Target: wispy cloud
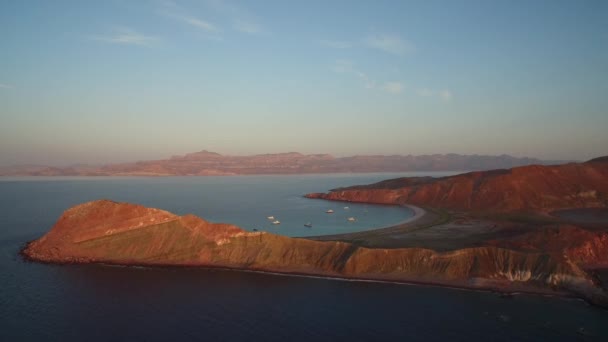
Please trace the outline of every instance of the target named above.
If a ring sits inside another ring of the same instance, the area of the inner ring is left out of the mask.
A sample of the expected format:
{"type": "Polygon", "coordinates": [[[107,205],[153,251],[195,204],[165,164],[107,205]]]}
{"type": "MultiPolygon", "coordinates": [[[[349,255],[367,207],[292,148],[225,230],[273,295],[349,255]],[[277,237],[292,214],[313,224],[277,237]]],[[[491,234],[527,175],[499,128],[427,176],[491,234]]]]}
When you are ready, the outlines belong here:
{"type": "Polygon", "coordinates": [[[139,33],[134,30],[129,28],[124,27],[114,29],[112,33],[108,35],[98,35],[90,37],[95,40],[113,44],[130,45],[143,46],[150,47],[156,44],[160,41],[159,37],[146,35],[139,33]]]}
{"type": "Polygon", "coordinates": [[[214,23],[208,20],[189,14],[192,12],[171,1],[162,1],[157,11],[159,14],[195,28],[198,32],[202,32],[205,38],[215,40],[221,41],[224,39],[221,35],[222,29],[214,23]]]}
{"type": "MultiPolygon", "coordinates": [[[[342,60],[336,60],[334,64],[330,69],[334,72],[344,74],[354,75],[364,84],[365,88],[372,89],[378,89],[390,94],[398,95],[406,92],[406,86],[402,81],[398,80],[379,82],[372,78],[366,73],[357,68],[354,62],[350,60],[340,59],[342,60]]],[[[451,90],[447,89],[438,90],[434,90],[427,88],[415,88],[414,86],[416,96],[427,97],[444,101],[451,101],[454,96],[451,90]]]]}
{"type": "Polygon", "coordinates": [[[339,73],[346,73],[354,75],[361,80],[362,80],[366,88],[370,89],[376,87],[376,82],[368,77],[367,74],[355,68],[354,62],[347,60],[337,60],[332,68],[333,71],[339,73]]]}
{"type": "Polygon", "coordinates": [[[244,7],[232,3],[224,0],[206,0],[205,2],[208,7],[221,15],[226,17],[232,24],[233,29],[239,32],[254,35],[256,35],[268,33],[268,30],[260,24],[258,18],[244,7]]]}
{"type": "Polygon", "coordinates": [[[427,88],[421,88],[416,91],[417,95],[421,96],[422,97],[429,97],[433,96],[433,91],[427,88]]]}
{"type": "MultiPolygon", "coordinates": [[[[224,26],[230,25],[233,30],[243,33],[253,35],[265,34],[267,32],[257,20],[256,17],[244,8],[224,1],[212,0],[207,0],[202,2],[208,11],[215,12],[214,20],[221,20],[227,22],[224,26]]],[[[224,40],[219,34],[225,31],[218,25],[208,20],[191,15],[191,11],[182,7],[173,1],[162,1],[160,5],[159,13],[190,25],[200,29],[206,33],[208,38],[219,40],[224,40]]]]}
{"type": "Polygon", "coordinates": [[[252,34],[258,34],[263,32],[263,29],[257,23],[240,19],[235,19],[233,25],[234,23],[234,28],[238,31],[245,33],[252,34]]]}
{"type": "Polygon", "coordinates": [[[15,87],[12,85],[4,83],[0,83],[0,88],[3,89],[12,89],[15,87]]]}
{"type": "Polygon", "coordinates": [[[210,32],[219,32],[220,30],[217,26],[205,20],[204,20],[189,16],[181,16],[173,15],[173,17],[186,23],[190,25],[201,29],[210,32]]]}
{"type": "Polygon", "coordinates": [[[207,20],[203,19],[187,14],[188,12],[180,6],[173,2],[169,1],[163,1],[158,11],[158,13],[173,19],[197,28],[207,32],[214,33],[220,32],[221,30],[218,26],[214,24],[207,20]]]}
{"type": "MultiPolygon", "coordinates": [[[[357,68],[354,62],[350,60],[341,59],[336,61],[331,68],[332,71],[337,73],[353,75],[362,82],[365,88],[381,90],[389,94],[398,95],[406,92],[406,85],[401,80],[385,81],[377,81],[366,73],[357,68]]],[[[422,97],[426,97],[444,101],[451,101],[454,96],[451,90],[447,89],[438,90],[434,90],[427,88],[415,88],[414,86],[415,92],[411,91],[412,93],[422,97]]]]}
{"type": "Polygon", "coordinates": [[[398,94],[402,93],[405,87],[402,81],[391,81],[383,83],[377,87],[378,82],[370,77],[364,72],[356,68],[354,62],[349,60],[337,60],[331,69],[335,72],[340,73],[350,74],[355,76],[364,83],[365,88],[370,89],[377,88],[391,94],[398,94]]]}
{"type": "Polygon", "coordinates": [[[395,34],[376,33],[368,35],[361,39],[353,42],[349,41],[326,39],[322,39],[317,42],[323,46],[336,49],[359,48],[367,48],[379,50],[388,53],[400,56],[406,55],[415,51],[415,45],[395,34]]]}
{"type": "Polygon", "coordinates": [[[438,91],[434,91],[430,89],[426,88],[421,88],[416,91],[417,95],[418,95],[422,97],[432,97],[440,99],[444,101],[451,101],[453,98],[453,94],[451,90],[445,89],[438,91]]]}
{"type": "Polygon", "coordinates": [[[453,95],[451,91],[449,90],[441,90],[439,93],[440,98],[445,101],[450,101],[453,97],[453,95]]]}
{"type": "Polygon", "coordinates": [[[363,42],[366,47],[380,50],[389,53],[401,56],[405,55],[414,51],[415,47],[409,42],[403,39],[397,35],[391,34],[373,34],[366,37],[363,42]]]}
{"type": "Polygon", "coordinates": [[[353,47],[353,44],[349,42],[345,41],[325,40],[319,40],[319,43],[324,46],[337,49],[345,49],[353,47]]]}
{"type": "Polygon", "coordinates": [[[354,68],[354,62],[349,60],[336,60],[334,65],[332,66],[332,70],[339,73],[343,73],[352,72],[354,68]]]}
{"type": "Polygon", "coordinates": [[[382,89],[389,93],[394,94],[399,94],[403,91],[404,87],[404,86],[401,82],[397,82],[394,81],[390,82],[386,82],[382,87],[382,89]]]}

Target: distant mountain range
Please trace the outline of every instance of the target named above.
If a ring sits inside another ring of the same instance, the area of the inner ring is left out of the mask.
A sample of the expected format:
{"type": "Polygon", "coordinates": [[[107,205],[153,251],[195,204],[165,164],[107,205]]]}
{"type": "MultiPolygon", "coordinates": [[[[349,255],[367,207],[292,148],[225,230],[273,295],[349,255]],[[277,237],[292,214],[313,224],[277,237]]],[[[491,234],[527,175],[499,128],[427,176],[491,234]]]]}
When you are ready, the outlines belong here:
{"type": "Polygon", "coordinates": [[[142,161],[127,163],[111,164],[100,166],[83,165],[63,167],[40,166],[36,165],[16,166],[0,169],[0,176],[193,176],[226,175],[283,174],[342,173],[393,172],[422,171],[455,171],[500,169],[535,164],[547,165],[563,163],[565,161],[545,161],[533,158],[519,158],[507,155],[492,156],[482,155],[439,154],[427,155],[361,155],[346,157],[337,157],[327,154],[315,154],[305,155],[297,152],[243,156],[229,156],[203,150],[181,156],[173,156],[169,159],[142,161]]]}

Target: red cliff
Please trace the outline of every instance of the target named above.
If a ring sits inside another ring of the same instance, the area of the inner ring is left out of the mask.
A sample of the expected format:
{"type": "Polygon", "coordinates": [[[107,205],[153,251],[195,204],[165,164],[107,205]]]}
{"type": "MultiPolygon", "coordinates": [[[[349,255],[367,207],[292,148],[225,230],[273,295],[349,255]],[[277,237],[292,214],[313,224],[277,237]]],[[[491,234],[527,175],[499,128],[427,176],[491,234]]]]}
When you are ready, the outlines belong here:
{"type": "Polygon", "coordinates": [[[608,207],[608,158],[599,158],[585,163],[574,163],[552,166],[533,165],[500,170],[473,172],[447,177],[436,178],[428,177],[398,178],[364,186],[356,186],[332,190],[326,194],[318,193],[306,195],[307,197],[358,202],[391,204],[411,204],[432,207],[471,211],[489,211],[502,212],[524,210],[535,210],[567,208],[608,207]]]}
{"type": "Polygon", "coordinates": [[[247,232],[233,225],[211,223],[191,215],[177,216],[165,211],[131,204],[102,200],[79,205],[67,210],[45,236],[28,244],[23,251],[24,255],[33,260],[57,263],[85,263],[96,262],[129,265],[162,265],[218,267],[351,278],[412,282],[420,282],[479,288],[499,288],[505,290],[519,290],[550,291],[556,289],[577,294],[596,302],[603,302],[605,297],[582,267],[589,253],[604,253],[605,237],[597,240],[595,235],[580,239],[578,243],[569,245],[572,255],[581,256],[574,260],[566,260],[542,249],[532,250],[516,249],[509,245],[492,245],[442,252],[421,248],[366,248],[345,242],[329,241],[325,242],[279,236],[262,232],[247,232]]]}

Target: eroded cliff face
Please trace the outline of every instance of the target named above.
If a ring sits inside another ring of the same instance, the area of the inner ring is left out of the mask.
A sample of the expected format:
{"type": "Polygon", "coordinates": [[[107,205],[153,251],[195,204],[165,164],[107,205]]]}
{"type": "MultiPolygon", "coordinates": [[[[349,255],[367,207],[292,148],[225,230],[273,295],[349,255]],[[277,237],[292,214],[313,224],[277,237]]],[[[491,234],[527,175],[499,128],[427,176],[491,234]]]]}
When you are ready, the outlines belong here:
{"type": "Polygon", "coordinates": [[[318,193],[306,195],[310,198],[386,204],[408,204],[461,210],[490,211],[503,212],[521,210],[536,210],[550,208],[567,208],[608,207],[608,161],[602,158],[586,163],[576,163],[554,166],[542,166],[538,165],[519,167],[507,170],[498,170],[475,172],[442,178],[420,177],[395,179],[364,186],[357,186],[333,190],[326,194],[318,193]]]}
{"type": "Polygon", "coordinates": [[[590,231],[568,224],[557,224],[546,226],[527,233],[510,238],[498,240],[488,241],[487,245],[523,251],[542,252],[549,254],[554,258],[566,262],[572,262],[585,268],[591,268],[604,267],[608,266],[608,232],[604,231],[590,231]]]}
{"type": "MultiPolygon", "coordinates": [[[[192,215],[177,216],[162,210],[147,208],[137,205],[102,200],[83,204],[67,210],[48,234],[26,246],[22,253],[31,259],[45,262],[68,263],[102,262],[129,265],[167,265],[224,267],[279,272],[396,281],[414,281],[472,287],[501,287],[506,289],[515,284],[542,288],[555,287],[568,290],[576,289],[577,293],[596,291],[592,281],[576,262],[559,258],[543,250],[526,251],[510,249],[506,246],[477,247],[442,253],[420,248],[382,249],[361,248],[348,243],[331,241],[324,242],[280,236],[261,232],[247,232],[233,225],[211,223],[192,215]]],[[[591,253],[604,253],[606,240],[592,238],[572,246],[572,255],[579,255],[582,261],[591,253]],[[602,246],[589,248],[587,244],[602,246]]]]}

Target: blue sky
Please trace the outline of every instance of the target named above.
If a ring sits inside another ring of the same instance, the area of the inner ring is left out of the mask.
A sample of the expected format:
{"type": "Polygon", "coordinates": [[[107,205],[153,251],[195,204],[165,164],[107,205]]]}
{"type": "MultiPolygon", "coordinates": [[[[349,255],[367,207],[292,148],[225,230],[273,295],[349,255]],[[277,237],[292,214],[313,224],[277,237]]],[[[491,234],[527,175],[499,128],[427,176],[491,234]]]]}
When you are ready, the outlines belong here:
{"type": "Polygon", "coordinates": [[[507,154],[554,159],[585,159],[608,153],[608,1],[372,1],[57,1],[1,1],[0,11],[0,165],[31,163],[62,165],[74,163],[99,163],[160,158],[204,149],[234,155],[296,151],[304,153],[330,153],[338,156],[358,154],[428,154],[432,153],[507,154]]]}

